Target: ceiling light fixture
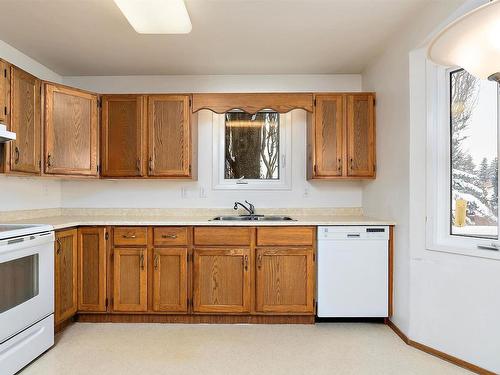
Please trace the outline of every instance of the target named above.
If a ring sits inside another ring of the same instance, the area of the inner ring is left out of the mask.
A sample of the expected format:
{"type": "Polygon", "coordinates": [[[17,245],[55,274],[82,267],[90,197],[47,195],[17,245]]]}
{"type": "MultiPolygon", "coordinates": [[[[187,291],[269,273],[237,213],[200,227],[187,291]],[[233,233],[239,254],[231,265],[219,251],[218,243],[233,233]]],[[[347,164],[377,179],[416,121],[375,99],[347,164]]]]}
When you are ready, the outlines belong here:
{"type": "Polygon", "coordinates": [[[500,82],[500,0],[494,0],[466,14],[450,24],[433,39],[428,50],[428,56],[430,60],[437,64],[448,66],[458,66],[463,68],[473,75],[479,78],[500,82]]]}
{"type": "Polygon", "coordinates": [[[185,34],[191,32],[192,26],[185,4],[183,0],[114,0],[115,3],[127,19],[136,32],[142,34],[185,34]]]}

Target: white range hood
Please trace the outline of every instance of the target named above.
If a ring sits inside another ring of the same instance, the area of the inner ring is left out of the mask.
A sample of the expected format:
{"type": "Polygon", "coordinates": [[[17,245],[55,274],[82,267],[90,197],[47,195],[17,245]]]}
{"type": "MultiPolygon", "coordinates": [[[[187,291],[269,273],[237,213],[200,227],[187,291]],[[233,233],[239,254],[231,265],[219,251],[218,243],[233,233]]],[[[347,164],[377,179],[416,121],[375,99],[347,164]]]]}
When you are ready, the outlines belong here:
{"type": "Polygon", "coordinates": [[[9,141],[16,140],[16,133],[15,133],[8,131],[7,130],[5,125],[0,124],[0,143],[4,143],[9,141]]]}

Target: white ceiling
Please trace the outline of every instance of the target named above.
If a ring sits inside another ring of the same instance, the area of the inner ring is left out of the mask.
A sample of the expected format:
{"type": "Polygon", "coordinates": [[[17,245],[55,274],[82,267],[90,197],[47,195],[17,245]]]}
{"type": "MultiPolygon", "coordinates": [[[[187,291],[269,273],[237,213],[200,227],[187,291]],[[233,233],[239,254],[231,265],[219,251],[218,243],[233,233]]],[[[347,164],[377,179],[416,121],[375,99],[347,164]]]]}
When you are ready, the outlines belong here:
{"type": "Polygon", "coordinates": [[[360,73],[368,62],[383,49],[387,40],[430,1],[457,2],[450,0],[185,0],[194,29],[188,35],[140,35],[134,31],[112,0],[0,0],[0,38],[61,75],[141,75],[180,74],[255,74],[360,73]]]}

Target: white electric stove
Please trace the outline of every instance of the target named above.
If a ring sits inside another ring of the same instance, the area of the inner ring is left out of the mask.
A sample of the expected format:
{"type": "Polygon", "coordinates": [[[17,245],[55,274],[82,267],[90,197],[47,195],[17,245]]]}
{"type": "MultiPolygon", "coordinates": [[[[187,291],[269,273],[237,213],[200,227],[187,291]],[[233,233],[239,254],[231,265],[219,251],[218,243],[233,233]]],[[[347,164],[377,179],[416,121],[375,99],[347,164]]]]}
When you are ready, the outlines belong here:
{"type": "Polygon", "coordinates": [[[53,227],[46,225],[22,225],[0,224],[0,371],[2,375],[11,375],[17,372],[51,347],[54,343],[54,236],[53,227]]]}

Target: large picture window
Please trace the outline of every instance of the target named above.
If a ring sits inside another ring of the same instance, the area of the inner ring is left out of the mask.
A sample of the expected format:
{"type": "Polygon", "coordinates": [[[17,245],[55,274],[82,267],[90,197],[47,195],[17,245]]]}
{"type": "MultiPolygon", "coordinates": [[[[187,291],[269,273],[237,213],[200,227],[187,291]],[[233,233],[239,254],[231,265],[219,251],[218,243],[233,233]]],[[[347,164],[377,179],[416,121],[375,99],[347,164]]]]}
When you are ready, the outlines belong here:
{"type": "Polygon", "coordinates": [[[450,235],[494,239],[498,239],[498,89],[496,83],[476,78],[463,69],[449,71],[450,164],[450,235]]]}

